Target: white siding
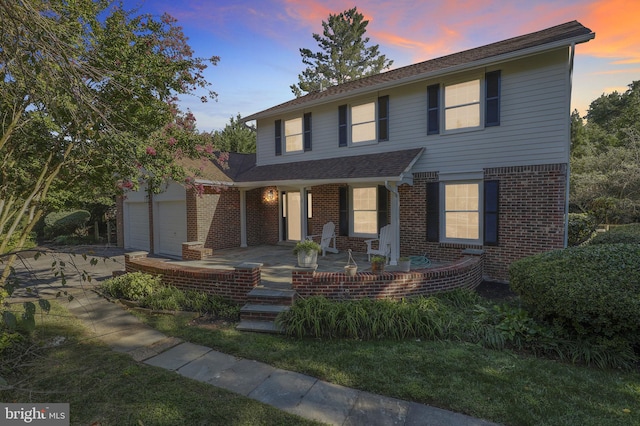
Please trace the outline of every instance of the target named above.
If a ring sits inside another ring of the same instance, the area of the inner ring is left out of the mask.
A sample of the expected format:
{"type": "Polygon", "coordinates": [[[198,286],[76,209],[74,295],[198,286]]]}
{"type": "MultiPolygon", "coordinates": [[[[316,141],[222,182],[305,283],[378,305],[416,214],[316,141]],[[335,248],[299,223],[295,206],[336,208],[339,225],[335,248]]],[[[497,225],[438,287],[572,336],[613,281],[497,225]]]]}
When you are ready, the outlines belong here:
{"type": "Polygon", "coordinates": [[[426,151],[414,168],[414,172],[427,171],[443,171],[478,170],[489,167],[560,163],[569,161],[569,124],[568,49],[560,49],[552,52],[497,65],[493,67],[411,84],[387,91],[321,106],[280,117],[258,120],[257,163],[261,165],[329,158],[424,147],[426,151]],[[449,82],[483,75],[485,71],[501,70],[501,126],[466,132],[426,136],[426,87],[431,84],[449,82]],[[353,147],[338,147],[338,105],[376,98],[385,95],[390,96],[389,141],[353,147]],[[278,119],[285,120],[298,116],[302,117],[303,112],[312,112],[312,152],[275,155],[274,140],[274,121],[278,119]]]}

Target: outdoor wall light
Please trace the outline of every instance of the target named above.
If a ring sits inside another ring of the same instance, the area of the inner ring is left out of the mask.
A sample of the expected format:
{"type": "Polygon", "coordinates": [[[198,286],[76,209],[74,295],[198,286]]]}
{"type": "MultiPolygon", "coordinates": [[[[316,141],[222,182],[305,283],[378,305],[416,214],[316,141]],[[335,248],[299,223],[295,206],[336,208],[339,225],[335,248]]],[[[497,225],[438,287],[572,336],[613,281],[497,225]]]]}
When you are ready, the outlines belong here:
{"type": "Polygon", "coordinates": [[[274,199],[274,192],[271,188],[267,193],[266,196],[266,200],[269,201],[273,201],[274,199]]]}

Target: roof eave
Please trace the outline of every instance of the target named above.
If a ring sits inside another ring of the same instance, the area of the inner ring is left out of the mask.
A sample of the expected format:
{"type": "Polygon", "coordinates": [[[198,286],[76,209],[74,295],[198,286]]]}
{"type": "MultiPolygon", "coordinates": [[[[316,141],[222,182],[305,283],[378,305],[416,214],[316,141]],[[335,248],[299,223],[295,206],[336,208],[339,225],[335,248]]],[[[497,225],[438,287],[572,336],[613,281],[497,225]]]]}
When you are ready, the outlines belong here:
{"type": "Polygon", "coordinates": [[[327,97],[299,104],[294,105],[266,113],[257,113],[244,118],[244,121],[251,121],[276,116],[280,116],[284,114],[305,108],[313,107],[330,103],[368,93],[382,90],[393,87],[397,87],[413,83],[418,81],[430,79],[448,74],[471,70],[477,68],[484,67],[490,64],[498,64],[518,59],[569,46],[586,42],[595,38],[595,33],[591,33],[561,40],[554,42],[528,48],[518,50],[458,65],[395,80],[380,83],[327,97]]]}

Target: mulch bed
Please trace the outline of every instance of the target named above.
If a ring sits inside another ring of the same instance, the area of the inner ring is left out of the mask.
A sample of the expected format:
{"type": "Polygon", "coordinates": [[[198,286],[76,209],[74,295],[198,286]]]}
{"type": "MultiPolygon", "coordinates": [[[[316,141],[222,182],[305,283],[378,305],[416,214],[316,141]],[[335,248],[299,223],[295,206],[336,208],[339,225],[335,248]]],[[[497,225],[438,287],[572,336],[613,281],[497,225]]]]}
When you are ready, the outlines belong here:
{"type": "Polygon", "coordinates": [[[496,282],[484,281],[474,290],[482,297],[490,300],[497,301],[507,301],[515,299],[518,297],[510,288],[508,284],[504,283],[496,282]]]}

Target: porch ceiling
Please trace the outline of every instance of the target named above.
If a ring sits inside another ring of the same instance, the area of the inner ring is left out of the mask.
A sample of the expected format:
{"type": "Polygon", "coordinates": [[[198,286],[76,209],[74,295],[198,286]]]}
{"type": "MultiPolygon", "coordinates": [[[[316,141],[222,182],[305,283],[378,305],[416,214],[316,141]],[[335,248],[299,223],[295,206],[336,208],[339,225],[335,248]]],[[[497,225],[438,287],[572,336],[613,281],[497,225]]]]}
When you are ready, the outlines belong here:
{"type": "Polygon", "coordinates": [[[301,183],[310,184],[314,182],[321,184],[355,181],[402,181],[424,150],[424,148],[412,149],[372,154],[352,156],[259,166],[254,167],[238,176],[235,181],[240,186],[259,186],[267,184],[275,184],[279,185],[301,183]]]}

